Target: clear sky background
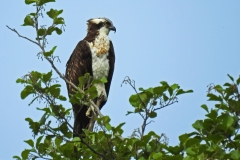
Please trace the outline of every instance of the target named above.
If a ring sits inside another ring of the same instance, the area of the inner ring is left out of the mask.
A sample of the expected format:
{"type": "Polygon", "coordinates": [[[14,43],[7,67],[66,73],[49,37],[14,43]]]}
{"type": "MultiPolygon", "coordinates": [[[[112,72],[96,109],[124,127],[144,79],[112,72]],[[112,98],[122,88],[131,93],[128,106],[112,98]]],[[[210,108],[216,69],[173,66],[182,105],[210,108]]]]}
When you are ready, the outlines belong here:
{"type": "MultiPolygon", "coordinates": [[[[61,63],[56,64],[60,71],[64,74],[67,60],[78,42],[86,36],[86,21],[91,18],[98,17],[106,17],[112,20],[117,30],[116,34],[109,33],[115,47],[116,59],[115,71],[107,104],[103,108],[102,113],[111,117],[113,126],[126,121],[124,136],[130,136],[133,130],[141,126],[141,120],[137,115],[125,116],[128,110],[132,110],[127,98],[135,92],[127,85],[120,86],[125,76],[128,76],[136,81],[136,86],[145,88],[157,86],[161,80],[171,83],[177,83],[184,89],[193,89],[194,93],[184,95],[179,97],[179,103],[158,111],[158,116],[153,123],[148,126],[148,130],[154,130],[157,134],[165,133],[169,139],[169,144],[178,144],[178,135],[193,131],[191,124],[198,119],[204,118],[205,112],[200,108],[201,104],[214,105],[207,101],[206,95],[207,91],[207,85],[211,83],[222,84],[228,80],[227,73],[237,78],[240,73],[240,0],[228,0],[199,0],[195,1],[185,0],[170,0],[132,1],[126,0],[116,1],[104,0],[106,1],[90,0],[88,1],[59,1],[48,6],[58,9],[64,9],[63,16],[66,22],[66,30],[61,37],[55,34],[48,39],[48,49],[57,45],[56,55],[60,55],[61,63]]],[[[0,157],[5,160],[12,159],[12,155],[20,155],[21,151],[27,146],[22,140],[30,139],[32,134],[24,118],[29,117],[39,120],[42,112],[36,111],[35,107],[44,107],[44,104],[35,103],[31,106],[27,106],[31,99],[21,100],[19,95],[24,86],[15,83],[16,79],[33,70],[47,72],[51,70],[50,65],[45,61],[38,59],[36,55],[39,51],[38,47],[27,41],[17,37],[17,35],[6,28],[6,24],[16,29],[23,35],[34,38],[34,30],[30,27],[22,27],[24,16],[35,9],[30,6],[26,6],[23,0],[5,1],[0,4],[0,74],[0,116],[0,157]]],[[[61,79],[62,89],[62,94],[67,95],[65,83],[61,79]]],[[[66,101],[65,106],[69,108],[70,104],[66,101]]]]}

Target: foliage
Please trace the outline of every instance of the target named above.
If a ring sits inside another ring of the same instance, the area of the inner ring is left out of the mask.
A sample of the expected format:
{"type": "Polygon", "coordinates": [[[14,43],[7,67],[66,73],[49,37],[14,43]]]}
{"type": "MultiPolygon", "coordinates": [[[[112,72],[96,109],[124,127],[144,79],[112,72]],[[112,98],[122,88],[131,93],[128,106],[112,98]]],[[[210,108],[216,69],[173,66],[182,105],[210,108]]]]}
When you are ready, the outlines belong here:
{"type": "MultiPolygon", "coordinates": [[[[153,131],[145,133],[146,128],[157,115],[158,110],[178,102],[178,95],[192,92],[192,90],[183,91],[178,84],[170,85],[163,80],[158,86],[145,89],[141,88],[137,91],[134,81],[127,77],[122,82],[129,84],[135,92],[129,99],[132,109],[126,115],[137,114],[141,116],[143,121],[141,127],[133,131],[132,135],[128,137],[123,137],[123,128],[124,122],[115,127],[111,125],[109,116],[102,116],[99,111],[96,119],[99,129],[92,132],[85,130],[85,136],[81,136],[72,138],[73,128],[69,121],[71,118],[71,110],[64,107],[60,102],[68,100],[65,96],[61,94],[61,86],[52,75],[52,71],[45,73],[41,73],[37,71],[33,71],[21,78],[17,79],[17,83],[24,84],[24,88],[21,93],[21,98],[24,99],[30,95],[34,96],[29,105],[31,105],[36,101],[43,102],[44,108],[36,108],[44,113],[40,120],[34,120],[30,117],[24,119],[29,123],[29,127],[33,133],[33,137],[25,141],[29,145],[29,149],[23,150],[20,156],[12,157],[19,160],[32,159],[52,159],[56,160],[61,159],[66,160],[87,159],[111,159],[124,160],[128,159],[149,160],[196,160],[231,159],[235,160],[240,159],[240,135],[238,131],[240,127],[239,123],[240,105],[240,97],[238,89],[240,78],[235,81],[229,74],[228,76],[232,82],[223,84],[223,86],[211,84],[207,96],[211,102],[215,100],[216,104],[212,109],[205,105],[200,106],[207,112],[206,118],[202,120],[198,120],[192,125],[195,131],[190,133],[186,133],[179,136],[179,144],[175,146],[168,145],[168,138],[163,134],[158,134],[153,131]],[[51,123],[52,120],[57,121],[57,125],[51,123]]],[[[89,105],[93,103],[91,99],[97,98],[97,92],[94,83],[106,83],[106,77],[99,81],[90,81],[91,77],[87,75],[79,78],[80,86],[75,86],[67,81],[54,65],[55,58],[54,53],[57,47],[55,46],[49,51],[45,51],[47,36],[51,36],[54,31],[59,35],[64,31],[65,20],[60,16],[63,10],[51,9],[45,12],[44,7],[50,2],[55,2],[55,0],[25,0],[26,5],[32,5],[36,8],[36,12],[30,13],[25,17],[23,26],[32,26],[36,31],[36,36],[35,40],[30,39],[21,35],[14,29],[7,27],[21,37],[37,45],[41,50],[38,55],[49,62],[53,70],[67,83],[71,84],[77,91],[70,100],[71,103],[82,103],[89,105]],[[52,20],[51,26],[43,25],[39,25],[39,19],[45,14],[52,20]],[[88,83],[88,89],[84,90],[84,83],[88,83]]]]}

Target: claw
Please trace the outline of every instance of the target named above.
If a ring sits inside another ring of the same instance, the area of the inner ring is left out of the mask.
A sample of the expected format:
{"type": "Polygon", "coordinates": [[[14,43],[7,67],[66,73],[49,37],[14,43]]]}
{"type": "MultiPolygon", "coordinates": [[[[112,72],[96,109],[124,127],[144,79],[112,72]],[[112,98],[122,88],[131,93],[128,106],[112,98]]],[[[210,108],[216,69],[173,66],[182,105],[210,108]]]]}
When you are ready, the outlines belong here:
{"type": "Polygon", "coordinates": [[[91,108],[89,107],[86,113],[86,116],[90,118],[91,110],[91,108]]]}
{"type": "Polygon", "coordinates": [[[103,91],[98,98],[98,99],[103,101],[107,101],[107,97],[103,94],[103,91]]]}

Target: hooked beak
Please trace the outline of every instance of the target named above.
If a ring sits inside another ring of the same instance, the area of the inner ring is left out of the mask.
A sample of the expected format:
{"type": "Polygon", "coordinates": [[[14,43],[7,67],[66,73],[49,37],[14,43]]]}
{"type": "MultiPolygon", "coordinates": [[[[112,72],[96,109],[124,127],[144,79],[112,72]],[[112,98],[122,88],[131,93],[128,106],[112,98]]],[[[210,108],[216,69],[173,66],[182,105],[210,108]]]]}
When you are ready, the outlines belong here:
{"type": "Polygon", "coordinates": [[[109,29],[113,31],[114,31],[114,34],[116,32],[116,28],[114,26],[110,26],[109,29]]]}

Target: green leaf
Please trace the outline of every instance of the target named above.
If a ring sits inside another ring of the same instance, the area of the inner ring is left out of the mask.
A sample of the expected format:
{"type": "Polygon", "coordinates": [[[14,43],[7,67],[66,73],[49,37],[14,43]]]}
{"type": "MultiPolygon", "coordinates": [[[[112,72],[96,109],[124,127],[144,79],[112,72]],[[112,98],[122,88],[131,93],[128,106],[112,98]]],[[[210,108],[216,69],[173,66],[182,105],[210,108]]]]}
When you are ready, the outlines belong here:
{"type": "Polygon", "coordinates": [[[239,85],[240,83],[240,75],[239,78],[236,80],[236,84],[239,85]]]}
{"type": "Polygon", "coordinates": [[[232,84],[228,83],[226,83],[222,86],[228,86],[228,87],[232,86],[232,84]]]}
{"type": "Polygon", "coordinates": [[[171,86],[172,90],[174,90],[180,87],[179,86],[178,84],[174,84],[172,85],[171,86]]]}
{"type": "Polygon", "coordinates": [[[116,127],[114,128],[113,126],[113,130],[112,128],[114,134],[122,135],[123,132],[122,127],[125,123],[121,123],[116,127]]]}
{"type": "Polygon", "coordinates": [[[178,153],[182,152],[183,148],[178,146],[173,147],[171,146],[167,146],[169,147],[165,148],[166,150],[173,154],[180,154],[178,153]]]}
{"type": "Polygon", "coordinates": [[[196,120],[194,124],[192,124],[193,128],[197,129],[195,130],[199,130],[203,129],[203,121],[201,120],[197,120],[197,122],[196,120]]]}
{"type": "Polygon", "coordinates": [[[104,75],[104,77],[102,77],[100,81],[103,83],[107,83],[107,79],[104,75]]]}
{"type": "Polygon", "coordinates": [[[18,156],[13,156],[13,158],[15,158],[16,160],[20,160],[22,159],[18,156]]]}
{"type": "Polygon", "coordinates": [[[218,114],[216,110],[211,109],[211,112],[210,113],[205,115],[206,116],[212,119],[215,119],[216,118],[218,114]]]}
{"type": "Polygon", "coordinates": [[[209,113],[207,105],[204,104],[200,107],[202,108],[208,112],[209,113]]]}
{"type": "Polygon", "coordinates": [[[54,46],[49,52],[45,52],[44,55],[45,56],[47,57],[52,55],[57,47],[58,46],[54,46]]]}
{"type": "Polygon", "coordinates": [[[37,32],[38,36],[42,36],[46,34],[47,32],[47,30],[43,28],[40,28],[40,30],[39,28],[37,32]]]}
{"type": "Polygon", "coordinates": [[[51,2],[55,2],[55,0],[40,0],[40,3],[39,1],[38,6],[40,6],[47,3],[51,2]]]}
{"type": "Polygon", "coordinates": [[[173,92],[173,90],[170,86],[168,89],[168,91],[170,96],[172,96],[173,92]]]}
{"type": "Polygon", "coordinates": [[[60,131],[65,135],[68,131],[68,127],[66,122],[65,122],[61,124],[59,128],[60,131]]]}
{"type": "Polygon", "coordinates": [[[153,111],[151,112],[150,112],[149,116],[150,118],[154,118],[157,117],[157,113],[153,111]]]}
{"type": "Polygon", "coordinates": [[[128,110],[126,115],[128,115],[133,113],[135,112],[129,111],[128,110]]]}
{"type": "Polygon", "coordinates": [[[39,145],[43,137],[44,136],[40,136],[40,138],[39,136],[36,142],[35,146],[38,150],[39,146],[39,145]]]}
{"type": "Polygon", "coordinates": [[[34,22],[31,17],[30,15],[27,15],[24,20],[24,24],[21,26],[34,26],[34,22]]]}
{"type": "Polygon", "coordinates": [[[77,93],[71,96],[69,100],[72,104],[79,104],[80,103],[82,98],[83,98],[84,95],[82,93],[78,92],[77,93]]]}
{"type": "Polygon", "coordinates": [[[46,83],[50,80],[52,75],[52,71],[48,72],[47,74],[43,74],[43,82],[46,83]]]}
{"type": "Polygon", "coordinates": [[[191,156],[193,156],[197,154],[191,149],[193,148],[187,148],[186,151],[187,154],[191,156]]]}
{"type": "Polygon", "coordinates": [[[235,160],[239,160],[240,158],[240,151],[238,150],[234,150],[230,152],[231,158],[235,160]]]}
{"type": "Polygon", "coordinates": [[[221,103],[222,104],[217,104],[215,105],[217,109],[218,108],[226,111],[228,111],[232,110],[225,104],[221,103]]]}
{"type": "Polygon", "coordinates": [[[29,128],[33,130],[31,131],[35,134],[33,135],[37,135],[39,132],[40,126],[38,122],[34,122],[31,118],[25,118],[25,120],[29,122],[29,128]]]}
{"type": "Polygon", "coordinates": [[[153,88],[153,93],[159,95],[159,96],[162,95],[165,90],[165,88],[160,86],[158,87],[153,88]]]}
{"type": "Polygon", "coordinates": [[[64,24],[65,24],[64,19],[61,17],[57,18],[55,18],[54,21],[55,25],[64,24]]]}
{"type": "Polygon", "coordinates": [[[63,11],[64,10],[60,10],[50,9],[51,10],[47,12],[47,14],[50,18],[55,19],[53,18],[57,18],[57,16],[61,14],[63,11]]]}
{"type": "Polygon", "coordinates": [[[59,149],[63,154],[63,156],[68,157],[72,157],[72,153],[73,149],[74,145],[73,147],[74,143],[69,142],[71,143],[66,143],[62,145],[59,149]]]}
{"type": "Polygon", "coordinates": [[[50,108],[44,107],[46,108],[44,108],[40,109],[42,108],[37,108],[37,110],[45,111],[47,113],[51,113],[51,112],[50,108]]]}
{"type": "Polygon", "coordinates": [[[19,77],[16,81],[16,83],[25,83],[25,80],[24,80],[20,78],[19,77]]]}
{"type": "Polygon", "coordinates": [[[160,84],[163,84],[161,85],[168,88],[169,86],[167,82],[166,81],[161,81],[160,84]]]}
{"type": "Polygon", "coordinates": [[[240,134],[237,134],[234,138],[234,140],[240,140],[240,134]]]}
{"type": "Polygon", "coordinates": [[[163,99],[165,102],[169,100],[168,95],[167,97],[164,93],[163,95],[163,99]]]}
{"type": "Polygon", "coordinates": [[[130,104],[135,107],[138,107],[140,103],[139,104],[139,99],[138,95],[134,94],[136,95],[131,95],[129,99],[130,104]]]}
{"type": "Polygon", "coordinates": [[[33,13],[30,13],[28,14],[34,17],[36,16],[36,13],[32,12],[33,13]]]}
{"type": "Polygon", "coordinates": [[[228,74],[227,73],[228,77],[232,80],[230,81],[234,81],[233,77],[228,74]]]}
{"type": "Polygon", "coordinates": [[[58,84],[55,84],[49,87],[49,91],[52,96],[57,97],[60,95],[60,88],[58,88],[62,85],[58,84]]]}
{"type": "Polygon", "coordinates": [[[162,153],[160,152],[156,153],[154,153],[153,156],[154,159],[160,159],[162,157],[162,153]]]}
{"type": "Polygon", "coordinates": [[[208,93],[210,94],[206,94],[208,95],[206,96],[210,98],[207,100],[212,101],[218,101],[222,102],[222,98],[219,96],[214,95],[216,94],[208,93]]]}
{"type": "Polygon", "coordinates": [[[49,113],[45,112],[41,118],[39,122],[40,126],[41,125],[45,124],[47,118],[50,116],[49,113]]]}
{"type": "Polygon", "coordinates": [[[25,142],[32,147],[34,147],[34,143],[32,139],[27,140],[23,141],[25,142]]]}
{"type": "Polygon", "coordinates": [[[49,26],[51,27],[48,27],[47,31],[47,35],[51,35],[53,31],[54,32],[55,31],[55,27],[49,26]]]}
{"type": "Polygon", "coordinates": [[[231,116],[227,115],[225,115],[221,118],[223,118],[223,125],[227,127],[227,128],[231,126],[233,124],[234,120],[231,116]]]}
{"type": "Polygon", "coordinates": [[[181,89],[178,90],[176,95],[179,95],[187,93],[192,93],[193,91],[194,90],[189,90],[185,91],[181,89]]]}
{"type": "Polygon", "coordinates": [[[59,147],[63,140],[61,139],[63,138],[57,137],[55,139],[55,143],[57,147],[59,147]]]}
{"type": "Polygon", "coordinates": [[[67,99],[65,96],[59,95],[58,99],[62,101],[66,101],[67,99]]]}
{"type": "Polygon", "coordinates": [[[111,130],[111,126],[110,123],[105,123],[105,125],[104,125],[109,132],[111,130]]]}
{"type": "Polygon", "coordinates": [[[25,4],[28,4],[26,5],[37,2],[39,0],[25,0],[25,4]]]}
{"type": "Polygon", "coordinates": [[[62,30],[57,27],[55,27],[55,30],[58,35],[61,35],[62,34],[62,30]]]}
{"type": "Polygon", "coordinates": [[[26,149],[21,153],[22,159],[27,159],[30,152],[31,151],[26,149]]]}
{"type": "Polygon", "coordinates": [[[91,87],[85,91],[85,94],[89,94],[89,98],[88,96],[89,99],[93,99],[97,97],[98,97],[98,92],[95,86],[93,86],[91,87]]]}
{"type": "Polygon", "coordinates": [[[195,137],[196,138],[189,138],[186,142],[185,144],[186,148],[191,147],[195,145],[199,145],[201,141],[199,138],[195,137]]]}
{"type": "Polygon", "coordinates": [[[35,93],[35,91],[32,86],[28,85],[22,90],[21,95],[21,99],[25,99],[28,95],[35,93]]]}
{"type": "Polygon", "coordinates": [[[215,87],[214,85],[214,88],[217,92],[222,93],[223,89],[220,85],[216,85],[215,87]]]}
{"type": "Polygon", "coordinates": [[[179,135],[179,139],[181,143],[185,143],[185,142],[189,137],[189,135],[185,133],[186,134],[184,134],[180,136],[179,135]]]}

